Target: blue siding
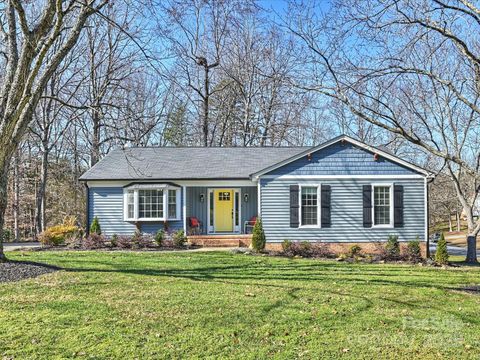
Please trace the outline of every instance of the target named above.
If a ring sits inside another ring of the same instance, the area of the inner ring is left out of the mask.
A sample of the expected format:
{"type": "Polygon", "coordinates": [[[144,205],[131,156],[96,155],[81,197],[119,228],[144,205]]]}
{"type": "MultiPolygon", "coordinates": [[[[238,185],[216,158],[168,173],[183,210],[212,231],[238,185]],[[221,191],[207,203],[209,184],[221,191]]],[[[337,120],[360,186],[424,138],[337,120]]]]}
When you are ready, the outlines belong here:
{"type": "Polygon", "coordinates": [[[337,142],[312,154],[310,162],[306,156],[269,172],[268,175],[348,175],[406,175],[417,174],[415,171],[393,162],[382,157],[375,161],[372,153],[366,150],[349,143],[342,144],[337,142]]]}
{"type": "Polygon", "coordinates": [[[316,182],[331,185],[331,228],[290,228],[290,209],[289,188],[291,184],[314,183],[311,179],[303,181],[292,180],[288,181],[277,179],[269,180],[261,179],[261,211],[267,242],[281,242],[285,239],[296,241],[358,242],[386,241],[390,234],[398,235],[400,241],[414,240],[417,236],[424,241],[425,228],[424,223],[425,210],[424,203],[424,178],[375,181],[373,176],[371,180],[358,179],[326,180],[316,182]],[[400,228],[363,228],[363,209],[362,186],[373,182],[392,182],[404,186],[404,226],[400,228]]]}
{"type": "MultiPolygon", "coordinates": [[[[101,225],[102,233],[108,236],[115,234],[120,235],[133,235],[136,230],[135,223],[124,221],[123,187],[91,187],[89,190],[89,221],[91,222],[96,215],[101,225]]],[[[140,230],[145,233],[154,233],[163,228],[163,222],[140,222],[140,230]]],[[[169,222],[169,230],[177,230],[183,228],[183,222],[181,221],[173,221],[169,222]]],[[[179,197],[181,202],[182,196],[179,197]]]]}

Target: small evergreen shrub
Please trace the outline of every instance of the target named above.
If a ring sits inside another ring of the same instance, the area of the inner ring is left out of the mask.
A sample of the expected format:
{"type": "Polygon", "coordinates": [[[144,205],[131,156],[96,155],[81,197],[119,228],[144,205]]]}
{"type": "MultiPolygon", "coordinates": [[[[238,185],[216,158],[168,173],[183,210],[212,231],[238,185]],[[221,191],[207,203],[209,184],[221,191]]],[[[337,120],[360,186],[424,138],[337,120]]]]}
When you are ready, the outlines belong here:
{"type": "Polygon", "coordinates": [[[96,234],[101,235],[101,229],[98,217],[96,216],[95,216],[91,224],[90,229],[90,233],[92,234],[96,234]]]}
{"type": "Polygon", "coordinates": [[[422,258],[421,253],[420,242],[418,237],[417,235],[417,239],[413,241],[409,241],[406,248],[406,256],[407,260],[414,262],[420,262],[422,258]]]}
{"type": "Polygon", "coordinates": [[[347,256],[351,258],[355,258],[355,257],[359,256],[362,250],[362,248],[358,245],[354,244],[356,245],[351,245],[347,254],[347,256]]]}
{"type": "Polygon", "coordinates": [[[14,240],[14,236],[13,232],[9,229],[8,228],[4,228],[2,232],[2,241],[5,242],[12,242],[14,240]]]}
{"type": "Polygon", "coordinates": [[[435,262],[440,265],[447,265],[449,262],[449,257],[448,253],[446,240],[445,240],[443,232],[442,232],[440,236],[440,238],[437,244],[437,247],[435,255],[435,262]]]}
{"type": "Polygon", "coordinates": [[[252,242],[252,248],[256,251],[262,251],[265,247],[266,240],[261,219],[257,218],[253,229],[252,242]]]}
{"type": "Polygon", "coordinates": [[[162,230],[157,231],[157,232],[154,239],[156,244],[160,247],[162,246],[165,239],[165,230],[162,229],[162,230]]]}
{"type": "Polygon", "coordinates": [[[389,237],[386,246],[385,245],[386,255],[387,259],[391,260],[395,260],[399,258],[400,256],[400,246],[398,240],[398,236],[394,235],[389,235],[389,237]]]}
{"type": "Polygon", "coordinates": [[[118,245],[118,236],[117,234],[113,234],[110,240],[111,246],[113,247],[117,247],[118,245]]]}
{"type": "Polygon", "coordinates": [[[105,238],[101,235],[94,233],[90,234],[89,235],[89,236],[83,239],[82,244],[82,248],[90,250],[98,249],[106,247],[105,246],[105,238]]]}
{"type": "Polygon", "coordinates": [[[185,246],[187,239],[185,235],[184,230],[179,230],[175,232],[172,237],[173,245],[176,247],[181,247],[185,246]]]}
{"type": "Polygon", "coordinates": [[[284,240],[283,241],[281,247],[282,245],[282,250],[284,253],[288,253],[289,252],[291,248],[293,243],[292,242],[292,241],[286,239],[284,240]]]}

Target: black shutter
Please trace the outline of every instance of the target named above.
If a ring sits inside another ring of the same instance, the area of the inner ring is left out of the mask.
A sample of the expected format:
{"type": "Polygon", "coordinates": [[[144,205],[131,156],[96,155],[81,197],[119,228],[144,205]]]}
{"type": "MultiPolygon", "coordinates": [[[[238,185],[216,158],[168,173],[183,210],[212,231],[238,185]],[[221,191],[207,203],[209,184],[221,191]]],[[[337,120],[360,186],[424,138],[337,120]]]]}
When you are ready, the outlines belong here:
{"type": "Polygon", "coordinates": [[[321,227],[323,227],[327,228],[331,227],[331,186],[329,185],[322,185],[321,188],[321,227]]]}
{"type": "Polygon", "coordinates": [[[403,186],[401,185],[394,185],[394,227],[403,227],[404,223],[403,208],[403,196],[404,198],[403,190],[403,186]]]}
{"type": "Polygon", "coordinates": [[[299,186],[297,185],[290,185],[290,227],[294,228],[298,228],[299,226],[299,186]]]}
{"type": "Polygon", "coordinates": [[[367,228],[373,227],[372,226],[372,189],[371,185],[363,185],[363,226],[367,228]]]}

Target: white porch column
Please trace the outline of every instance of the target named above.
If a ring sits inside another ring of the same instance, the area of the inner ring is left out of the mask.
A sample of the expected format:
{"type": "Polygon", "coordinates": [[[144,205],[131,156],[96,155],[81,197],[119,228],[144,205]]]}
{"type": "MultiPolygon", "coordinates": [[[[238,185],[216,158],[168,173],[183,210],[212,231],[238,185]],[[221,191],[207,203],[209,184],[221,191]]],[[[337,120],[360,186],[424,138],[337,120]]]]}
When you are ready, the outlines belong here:
{"type": "Polygon", "coordinates": [[[183,227],[185,235],[187,235],[187,228],[186,209],[186,186],[182,186],[182,211],[183,223],[183,227]]]}

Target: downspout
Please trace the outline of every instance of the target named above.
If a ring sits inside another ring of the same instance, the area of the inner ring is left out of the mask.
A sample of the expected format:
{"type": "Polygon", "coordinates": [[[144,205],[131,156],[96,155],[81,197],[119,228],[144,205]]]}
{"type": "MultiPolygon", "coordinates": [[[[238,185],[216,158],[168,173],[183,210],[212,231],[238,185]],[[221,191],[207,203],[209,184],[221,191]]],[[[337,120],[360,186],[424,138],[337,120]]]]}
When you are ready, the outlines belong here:
{"type": "Polygon", "coordinates": [[[425,178],[425,192],[426,206],[425,204],[426,212],[426,259],[430,258],[430,245],[429,226],[429,197],[428,184],[429,184],[434,181],[435,177],[427,178],[429,177],[425,178]]]}
{"type": "Polygon", "coordinates": [[[85,208],[86,214],[86,221],[85,232],[86,236],[89,236],[89,198],[89,187],[87,183],[88,182],[85,182],[86,196],[86,210],[85,208]]]}

